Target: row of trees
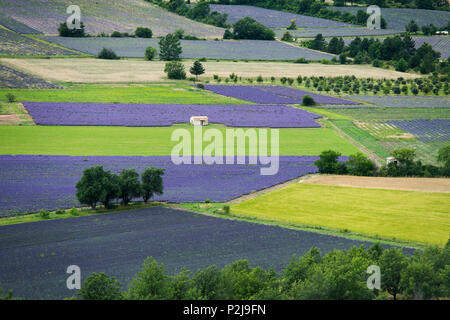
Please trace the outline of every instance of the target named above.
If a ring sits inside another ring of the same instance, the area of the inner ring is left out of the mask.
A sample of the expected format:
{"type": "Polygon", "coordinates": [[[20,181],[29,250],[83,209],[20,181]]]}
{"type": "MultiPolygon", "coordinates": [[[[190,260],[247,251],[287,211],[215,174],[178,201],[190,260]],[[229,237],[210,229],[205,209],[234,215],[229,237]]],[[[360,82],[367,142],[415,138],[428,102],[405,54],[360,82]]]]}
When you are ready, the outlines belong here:
{"type": "Polygon", "coordinates": [[[349,0],[334,0],[333,3],[336,6],[344,6],[349,2],[351,6],[360,4],[371,5],[378,5],[379,7],[394,8],[416,8],[420,9],[441,10],[446,10],[450,9],[449,3],[445,0],[349,0]]]}
{"type": "Polygon", "coordinates": [[[210,7],[208,2],[203,0],[198,1],[197,3],[191,6],[188,1],[182,0],[171,0],[167,1],[161,0],[144,0],[150,2],[177,14],[188,18],[194,20],[204,23],[213,25],[218,27],[227,28],[231,26],[226,22],[227,18],[227,14],[222,14],[215,11],[211,12],[210,7]]]}
{"type": "Polygon", "coordinates": [[[334,250],[323,256],[318,248],[313,248],[300,258],[293,256],[290,263],[279,274],[272,269],[266,270],[260,267],[251,267],[246,260],[239,260],[219,269],[215,265],[200,270],[193,274],[184,268],[175,275],[168,275],[164,266],[151,258],[146,259],[141,269],[129,284],[127,291],[122,291],[122,285],[114,278],[102,273],[94,273],[86,278],[79,293],[80,298],[87,300],[109,300],[132,299],[138,300],[157,299],[189,300],[193,299],[212,300],[222,299],[227,300],[247,300],[256,299],[279,300],[344,300],[395,299],[426,299],[450,297],[450,241],[444,248],[429,247],[424,250],[417,250],[410,257],[399,248],[384,248],[378,242],[367,249],[362,246],[344,250],[334,250]],[[381,278],[381,290],[371,290],[367,288],[367,268],[371,265],[380,266],[381,278]]]}
{"type": "Polygon", "coordinates": [[[448,71],[447,69],[442,70],[439,59],[441,54],[435,51],[428,43],[424,43],[420,48],[416,49],[414,42],[409,34],[405,34],[401,36],[388,37],[381,41],[377,39],[356,37],[347,47],[342,38],[334,37],[327,43],[322,34],[318,34],[314,40],[307,41],[303,44],[309,48],[336,54],[340,54],[340,59],[341,63],[348,63],[347,57],[352,57],[355,64],[371,63],[375,66],[381,66],[383,62],[387,62],[394,66],[396,70],[404,72],[410,70],[420,71],[423,75],[429,73],[436,71],[448,71]]]}
{"type": "MultiPolygon", "coordinates": [[[[66,22],[60,24],[59,29],[58,27],[59,36],[64,37],[84,37],[88,36],[85,31],[85,27],[83,23],[84,22],[80,22],[80,29],[73,28],[75,29],[70,29],[66,22]]],[[[137,27],[134,33],[135,34],[123,33],[116,31],[112,32],[110,36],[113,37],[129,37],[148,38],[152,38],[153,33],[151,29],[146,27],[137,27]]],[[[103,33],[99,36],[108,36],[103,33]]]]}
{"type": "Polygon", "coordinates": [[[405,27],[406,32],[411,33],[417,33],[420,29],[424,35],[431,36],[435,35],[438,32],[436,31],[450,30],[450,20],[447,25],[447,26],[439,28],[433,25],[434,24],[424,25],[420,27],[419,26],[414,20],[411,20],[405,27]]]}
{"type": "Polygon", "coordinates": [[[163,182],[162,177],[165,170],[152,167],[145,170],[141,175],[142,183],[139,179],[139,174],[133,169],[123,169],[119,175],[114,174],[109,171],[104,170],[103,166],[96,166],[84,170],[82,177],[76,185],[76,197],[81,204],[89,205],[92,209],[96,209],[98,203],[102,203],[106,209],[111,208],[113,200],[121,199],[124,205],[128,205],[131,200],[138,197],[142,197],[145,203],[155,195],[159,195],[163,194],[163,182]]]}
{"type": "Polygon", "coordinates": [[[441,167],[430,165],[424,165],[420,160],[415,160],[416,154],[414,149],[408,149],[404,148],[398,149],[392,152],[392,156],[395,160],[384,166],[377,168],[375,164],[363,154],[359,153],[350,156],[346,162],[339,161],[340,153],[332,150],[323,151],[319,159],[314,162],[318,168],[320,173],[331,174],[347,174],[359,176],[373,176],[396,177],[450,177],[450,145],[440,149],[437,158],[438,162],[442,163],[441,167]]]}

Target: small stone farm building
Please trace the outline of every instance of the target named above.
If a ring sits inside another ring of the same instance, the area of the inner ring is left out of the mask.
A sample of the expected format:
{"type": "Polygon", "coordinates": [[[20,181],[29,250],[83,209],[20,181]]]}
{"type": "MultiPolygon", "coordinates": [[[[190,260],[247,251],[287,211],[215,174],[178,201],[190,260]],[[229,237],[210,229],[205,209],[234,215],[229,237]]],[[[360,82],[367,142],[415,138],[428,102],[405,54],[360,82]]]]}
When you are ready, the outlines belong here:
{"type": "Polygon", "coordinates": [[[194,125],[199,125],[204,126],[208,125],[208,117],[206,116],[191,116],[190,121],[191,124],[194,125]]]}

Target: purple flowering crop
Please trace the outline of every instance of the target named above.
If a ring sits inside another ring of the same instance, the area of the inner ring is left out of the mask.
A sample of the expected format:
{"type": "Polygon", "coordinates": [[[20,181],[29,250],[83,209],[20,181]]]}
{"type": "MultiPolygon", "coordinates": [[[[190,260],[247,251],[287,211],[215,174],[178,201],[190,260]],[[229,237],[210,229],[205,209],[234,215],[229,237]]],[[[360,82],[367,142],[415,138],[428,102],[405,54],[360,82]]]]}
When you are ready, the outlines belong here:
{"type": "Polygon", "coordinates": [[[190,116],[208,116],[209,123],[220,123],[232,127],[265,127],[280,128],[321,127],[314,119],[322,117],[298,108],[281,105],[186,105],[164,104],[113,104],[91,103],[61,103],[39,102],[23,102],[25,106],[37,125],[44,125],[117,126],[170,126],[177,123],[189,123],[190,116]]]}
{"type": "Polygon", "coordinates": [[[164,180],[165,189],[164,194],[155,198],[156,200],[180,203],[185,202],[202,202],[209,199],[214,202],[222,202],[296,178],[317,171],[313,163],[319,157],[311,156],[281,156],[278,173],[271,176],[260,176],[261,165],[176,165],[172,163],[170,156],[152,156],[146,157],[134,156],[91,156],[87,157],[73,156],[20,156],[0,155],[0,216],[5,216],[37,211],[41,209],[49,209],[67,208],[79,205],[75,196],[75,186],[81,177],[84,169],[101,164],[107,170],[118,173],[123,169],[135,168],[139,173],[152,166],[166,169],[164,180]]]}
{"type": "Polygon", "coordinates": [[[414,120],[392,120],[388,122],[409,133],[415,136],[420,140],[427,143],[430,142],[446,142],[450,141],[450,120],[446,119],[418,119],[414,120]]]}
{"type": "MultiPolygon", "coordinates": [[[[115,277],[122,283],[124,291],[135,273],[139,271],[145,259],[150,256],[164,265],[169,274],[178,273],[183,266],[193,272],[211,265],[215,265],[220,268],[239,259],[247,259],[251,266],[260,266],[268,270],[272,266],[279,273],[287,266],[293,255],[301,256],[309,251],[311,247],[317,247],[324,254],[335,249],[346,249],[362,245],[369,247],[371,243],[307,231],[282,228],[277,226],[218,218],[164,207],[154,207],[143,209],[81,217],[4,226],[0,226],[0,281],[5,291],[12,289],[15,297],[26,299],[61,299],[74,296],[74,290],[67,290],[66,281],[69,275],[65,272],[68,265],[77,264],[81,269],[83,278],[94,272],[102,272],[115,277]]],[[[412,254],[415,249],[405,248],[405,252],[412,254]]]]}
{"type": "Polygon", "coordinates": [[[308,95],[312,97],[317,104],[360,104],[360,103],[348,100],[313,93],[297,89],[280,86],[271,86],[261,85],[253,86],[231,85],[205,85],[205,89],[221,95],[262,104],[301,104],[304,95],[308,95]]]}

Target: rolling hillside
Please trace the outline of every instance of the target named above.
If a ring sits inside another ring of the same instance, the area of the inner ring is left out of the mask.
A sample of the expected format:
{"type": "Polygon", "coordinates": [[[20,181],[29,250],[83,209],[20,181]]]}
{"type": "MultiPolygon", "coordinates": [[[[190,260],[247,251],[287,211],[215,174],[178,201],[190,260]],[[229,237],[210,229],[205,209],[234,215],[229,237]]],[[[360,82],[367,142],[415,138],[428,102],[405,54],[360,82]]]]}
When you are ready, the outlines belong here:
{"type": "MultiPolygon", "coordinates": [[[[166,11],[142,0],[117,0],[113,1],[101,0],[96,0],[94,7],[91,0],[80,0],[75,3],[80,7],[83,20],[88,34],[110,33],[114,31],[127,32],[134,32],[137,26],[151,27],[155,36],[164,35],[172,32],[179,28],[185,29],[186,34],[192,34],[200,37],[213,38],[223,36],[224,29],[199,23],[166,11]]],[[[74,2],[67,0],[5,0],[0,2],[0,11],[21,23],[38,31],[48,34],[57,34],[58,25],[67,19],[66,8],[74,2]]]]}

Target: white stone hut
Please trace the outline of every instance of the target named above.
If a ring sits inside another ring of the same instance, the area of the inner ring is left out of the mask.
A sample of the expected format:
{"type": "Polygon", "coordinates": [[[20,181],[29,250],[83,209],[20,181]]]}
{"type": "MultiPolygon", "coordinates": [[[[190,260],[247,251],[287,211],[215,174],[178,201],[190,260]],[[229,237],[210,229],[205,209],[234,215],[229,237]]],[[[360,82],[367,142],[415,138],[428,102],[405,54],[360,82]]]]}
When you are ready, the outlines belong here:
{"type": "Polygon", "coordinates": [[[208,117],[206,116],[191,116],[190,121],[191,124],[195,126],[197,125],[204,126],[208,125],[208,117]]]}

